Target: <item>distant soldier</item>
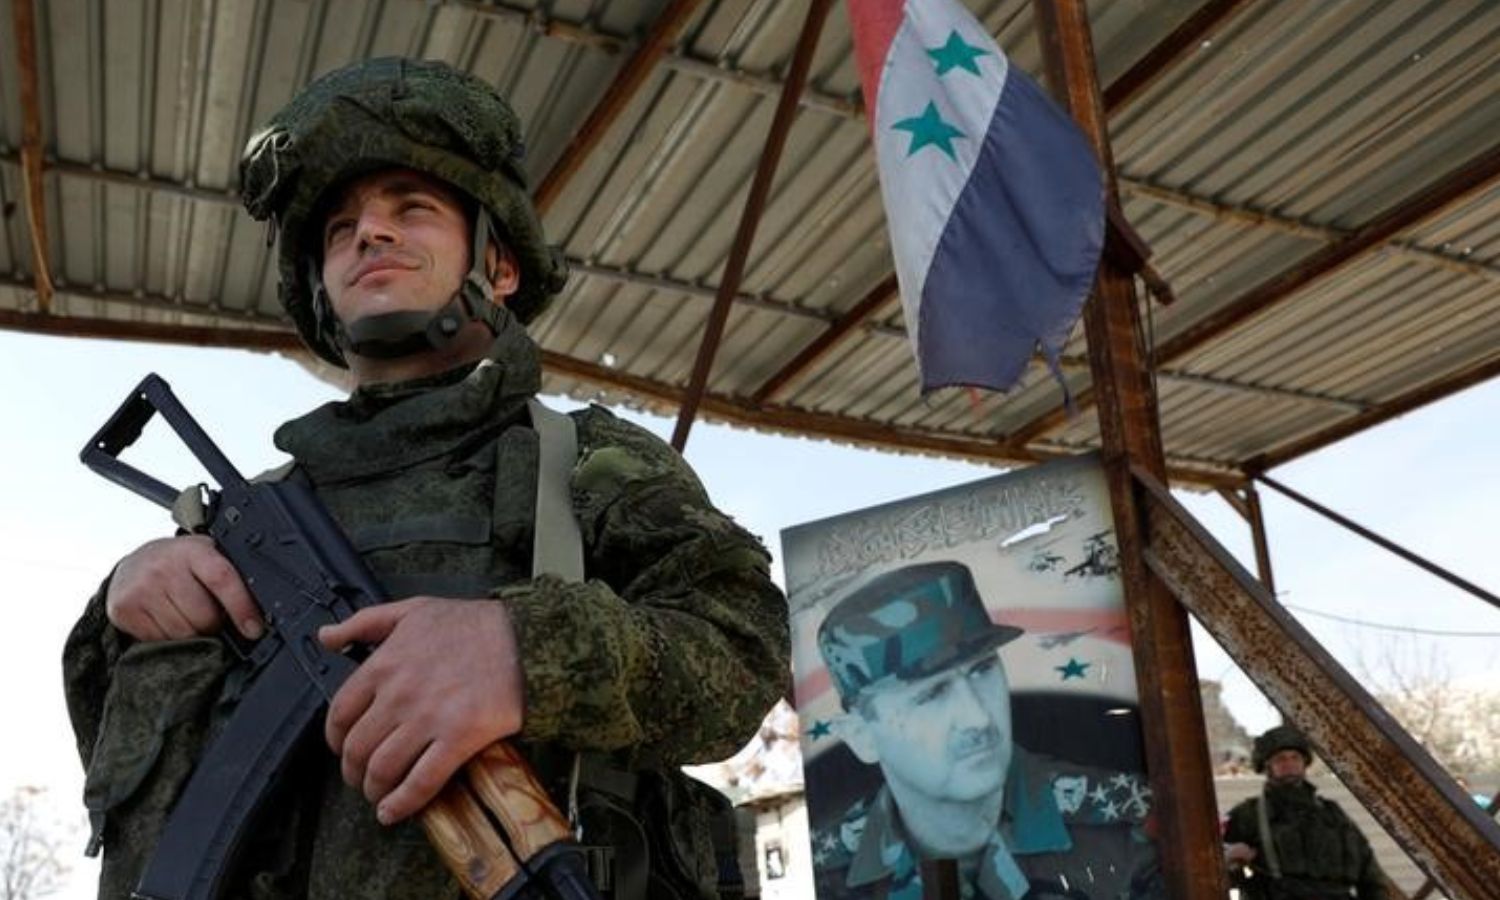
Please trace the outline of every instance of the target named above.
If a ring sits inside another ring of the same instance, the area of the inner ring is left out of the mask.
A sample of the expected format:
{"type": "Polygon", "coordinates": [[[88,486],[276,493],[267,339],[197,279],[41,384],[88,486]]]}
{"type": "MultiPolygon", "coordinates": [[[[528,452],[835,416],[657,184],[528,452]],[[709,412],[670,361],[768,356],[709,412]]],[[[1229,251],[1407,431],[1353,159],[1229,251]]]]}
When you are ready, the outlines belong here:
{"type": "Polygon", "coordinates": [[[1144,832],[1150,794],[1139,774],[1088,768],[1034,754],[1015,744],[1011,721],[1010,688],[999,648],[1022,634],[1021,629],[989,620],[968,567],[954,561],[912,565],[877,577],[838,602],[819,629],[818,646],[846,711],[837,724],[839,735],[862,762],[879,765],[886,784],[871,799],[862,799],[814,836],[820,899],[883,897],[910,900],[922,897],[921,859],[952,859],[958,863],[962,897],[998,900],[1027,897],[1111,898],[1160,896],[1154,846],[1144,832]]]}
{"type": "Polygon", "coordinates": [[[1256,772],[1265,772],[1266,780],[1261,795],[1241,802],[1230,811],[1224,836],[1226,861],[1231,865],[1231,879],[1246,900],[1320,900],[1356,896],[1361,900],[1386,900],[1385,880],[1366,838],[1336,803],[1318,796],[1304,775],[1313,758],[1307,739],[1297,728],[1282,724],[1256,738],[1251,761],[1256,772]]]}

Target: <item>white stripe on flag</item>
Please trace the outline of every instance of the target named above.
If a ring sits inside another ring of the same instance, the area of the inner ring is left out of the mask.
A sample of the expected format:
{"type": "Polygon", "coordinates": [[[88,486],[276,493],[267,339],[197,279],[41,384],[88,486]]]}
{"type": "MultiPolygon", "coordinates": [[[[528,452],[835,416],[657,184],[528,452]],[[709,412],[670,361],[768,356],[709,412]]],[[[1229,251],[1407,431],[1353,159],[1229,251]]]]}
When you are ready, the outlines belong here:
{"type": "Polygon", "coordinates": [[[892,42],[881,77],[873,131],[883,195],[906,321],[914,350],[917,345],[918,309],[933,255],[956,202],[973,169],[1005,83],[1010,64],[991,37],[957,0],[910,0],[905,5],[905,17],[892,42]],[[912,153],[913,133],[893,127],[896,123],[921,116],[931,102],[943,120],[964,133],[952,140],[953,158],[937,146],[926,146],[912,153]],[[928,50],[944,46],[953,30],[967,43],[989,52],[973,59],[982,75],[957,70],[940,79],[928,50]]]}

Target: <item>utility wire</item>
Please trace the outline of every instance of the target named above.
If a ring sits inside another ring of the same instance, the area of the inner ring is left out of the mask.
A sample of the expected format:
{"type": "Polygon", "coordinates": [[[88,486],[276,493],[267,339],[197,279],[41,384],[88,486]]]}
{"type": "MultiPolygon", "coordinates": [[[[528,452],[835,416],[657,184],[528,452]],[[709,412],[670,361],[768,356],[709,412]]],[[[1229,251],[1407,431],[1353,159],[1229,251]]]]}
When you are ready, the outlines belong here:
{"type": "Polygon", "coordinates": [[[1453,631],[1429,629],[1372,622],[1338,615],[1291,604],[1282,604],[1286,608],[1312,616],[1332,620],[1351,625],[1395,632],[1454,637],[1473,637],[1500,638],[1500,632],[1453,631]]]}

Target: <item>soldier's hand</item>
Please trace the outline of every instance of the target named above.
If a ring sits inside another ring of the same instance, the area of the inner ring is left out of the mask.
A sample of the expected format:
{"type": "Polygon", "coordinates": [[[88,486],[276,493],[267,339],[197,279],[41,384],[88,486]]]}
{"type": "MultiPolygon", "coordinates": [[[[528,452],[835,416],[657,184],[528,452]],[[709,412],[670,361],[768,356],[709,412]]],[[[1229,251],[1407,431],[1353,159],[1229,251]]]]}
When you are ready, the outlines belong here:
{"type": "Polygon", "coordinates": [[[106,616],[114,626],[137,640],[152,641],[218,634],[227,615],[240,633],[251,640],[258,638],[265,627],[252,598],[236,570],[205,535],[186,535],[150,541],[122,559],[117,565],[106,592],[106,616]]]}
{"type": "Polygon", "coordinates": [[[329,746],[341,759],[343,778],[376,805],[378,819],[385,824],[396,823],[421,810],[464,763],[489,744],[518,732],[522,725],[523,685],[514,632],[504,605],[496,601],[419,597],[363,609],[342,623],[322,629],[319,636],[324,646],[338,650],[354,642],[379,646],[341,687],[328,710],[325,733],[329,746]]]}
{"type": "Polygon", "coordinates": [[[1225,861],[1229,864],[1248,864],[1256,858],[1257,852],[1254,848],[1244,843],[1225,843],[1224,848],[1225,861]]]}

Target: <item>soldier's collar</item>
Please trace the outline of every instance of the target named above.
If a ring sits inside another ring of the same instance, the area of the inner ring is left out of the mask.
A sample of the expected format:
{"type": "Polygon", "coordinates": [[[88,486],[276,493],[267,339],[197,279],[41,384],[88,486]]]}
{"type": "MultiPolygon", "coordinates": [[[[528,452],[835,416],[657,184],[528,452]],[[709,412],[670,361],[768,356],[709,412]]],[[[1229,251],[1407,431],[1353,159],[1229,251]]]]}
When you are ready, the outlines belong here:
{"type": "Polygon", "coordinates": [[[275,433],[275,445],[293,456],[316,484],[328,484],[370,477],[448,455],[475,441],[484,442],[521,416],[526,400],[540,388],[540,353],[522,326],[508,316],[484,360],[449,372],[398,384],[360,388],[346,401],[327,404],[281,426],[275,433]]]}

